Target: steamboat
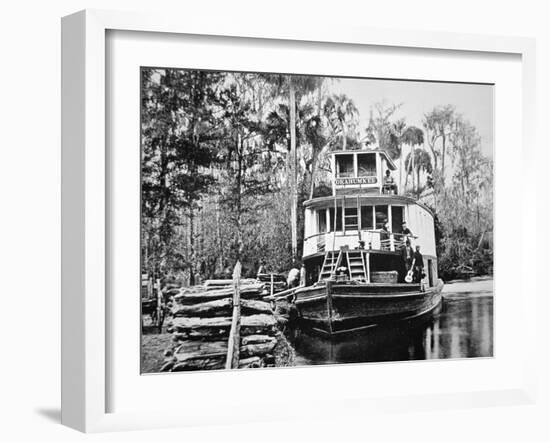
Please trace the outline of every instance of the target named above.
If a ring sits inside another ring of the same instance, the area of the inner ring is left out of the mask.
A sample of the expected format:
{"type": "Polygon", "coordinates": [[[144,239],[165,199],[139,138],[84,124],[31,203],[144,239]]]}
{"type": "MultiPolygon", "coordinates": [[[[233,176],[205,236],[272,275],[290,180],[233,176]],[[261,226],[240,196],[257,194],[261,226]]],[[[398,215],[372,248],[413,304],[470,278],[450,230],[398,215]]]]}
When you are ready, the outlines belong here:
{"type": "Polygon", "coordinates": [[[400,194],[390,175],[397,168],[384,150],[364,149],[331,152],[332,177],[332,195],[304,201],[305,215],[302,279],[300,285],[294,292],[294,301],[300,320],[317,332],[330,336],[429,315],[440,304],[443,283],[438,277],[433,214],[429,208],[416,199],[400,194]],[[412,250],[417,252],[415,262],[410,259],[412,250]],[[412,266],[417,270],[411,281],[412,266]]]}

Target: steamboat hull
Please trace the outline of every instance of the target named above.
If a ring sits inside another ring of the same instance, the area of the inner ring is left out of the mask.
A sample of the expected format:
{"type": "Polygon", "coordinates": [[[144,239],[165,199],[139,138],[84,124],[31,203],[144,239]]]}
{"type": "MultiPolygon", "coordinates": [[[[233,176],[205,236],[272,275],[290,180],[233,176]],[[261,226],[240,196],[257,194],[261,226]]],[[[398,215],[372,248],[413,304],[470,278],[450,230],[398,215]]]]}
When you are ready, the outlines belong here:
{"type": "Polygon", "coordinates": [[[440,305],[443,283],[440,279],[437,284],[422,291],[420,285],[400,284],[359,284],[327,281],[325,284],[298,289],[295,294],[295,302],[299,317],[306,327],[324,335],[330,336],[343,334],[400,321],[405,321],[431,314],[440,305]]]}

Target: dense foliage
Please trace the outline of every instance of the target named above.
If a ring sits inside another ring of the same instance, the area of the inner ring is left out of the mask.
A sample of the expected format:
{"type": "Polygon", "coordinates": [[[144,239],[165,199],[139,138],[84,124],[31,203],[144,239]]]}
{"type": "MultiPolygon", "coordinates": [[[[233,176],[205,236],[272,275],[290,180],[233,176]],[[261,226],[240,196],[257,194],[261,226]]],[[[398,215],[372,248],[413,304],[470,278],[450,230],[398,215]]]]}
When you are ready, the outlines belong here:
{"type": "Polygon", "coordinates": [[[405,120],[394,117],[400,105],[378,104],[372,108],[368,127],[360,128],[358,111],[351,97],[329,93],[331,79],[271,74],[229,73],[168,69],[143,69],[141,115],[142,145],[142,271],[161,277],[171,276],[193,285],[201,279],[229,276],[236,260],[241,260],[245,276],[253,276],[262,262],[270,271],[285,272],[300,259],[303,236],[303,200],[331,193],[329,152],[334,149],[355,149],[363,145],[378,146],[388,151],[399,167],[399,188],[429,205],[437,215],[437,240],[441,276],[449,278],[472,272],[487,273],[492,271],[492,162],[481,154],[479,137],[476,130],[450,106],[438,107],[424,116],[423,128],[408,126],[405,120]]]}

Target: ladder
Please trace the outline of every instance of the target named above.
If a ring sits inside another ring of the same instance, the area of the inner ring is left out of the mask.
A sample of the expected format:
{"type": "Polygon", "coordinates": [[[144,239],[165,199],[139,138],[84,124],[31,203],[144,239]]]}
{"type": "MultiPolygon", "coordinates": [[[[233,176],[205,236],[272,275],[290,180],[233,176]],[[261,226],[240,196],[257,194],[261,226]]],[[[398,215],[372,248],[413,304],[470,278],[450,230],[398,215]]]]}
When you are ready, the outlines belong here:
{"type": "Polygon", "coordinates": [[[350,250],[346,252],[349,274],[350,276],[350,280],[360,280],[367,281],[367,271],[365,266],[365,262],[362,250],[350,250]]]}
{"type": "Polygon", "coordinates": [[[330,279],[335,271],[341,264],[344,259],[347,264],[347,268],[351,280],[360,280],[368,282],[369,280],[369,272],[367,268],[365,254],[362,250],[347,250],[349,251],[340,250],[339,252],[331,251],[326,252],[322,268],[319,277],[319,282],[330,279]]]}
{"type": "Polygon", "coordinates": [[[319,276],[319,282],[325,280],[330,279],[332,275],[335,271],[341,260],[342,251],[328,251],[325,255],[324,261],[319,276]]]}

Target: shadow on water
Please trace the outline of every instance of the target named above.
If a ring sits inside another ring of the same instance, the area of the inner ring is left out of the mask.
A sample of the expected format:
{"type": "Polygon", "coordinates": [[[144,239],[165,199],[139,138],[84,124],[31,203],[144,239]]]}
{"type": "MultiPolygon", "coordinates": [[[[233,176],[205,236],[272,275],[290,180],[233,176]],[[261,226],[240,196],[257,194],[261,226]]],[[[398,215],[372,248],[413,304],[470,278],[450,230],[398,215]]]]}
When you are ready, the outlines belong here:
{"type": "Polygon", "coordinates": [[[329,339],[309,334],[299,328],[291,332],[290,339],[296,350],[298,365],[394,361],[457,358],[488,357],[493,355],[493,296],[449,296],[443,299],[440,310],[429,317],[392,326],[377,327],[335,339],[329,339]]]}

